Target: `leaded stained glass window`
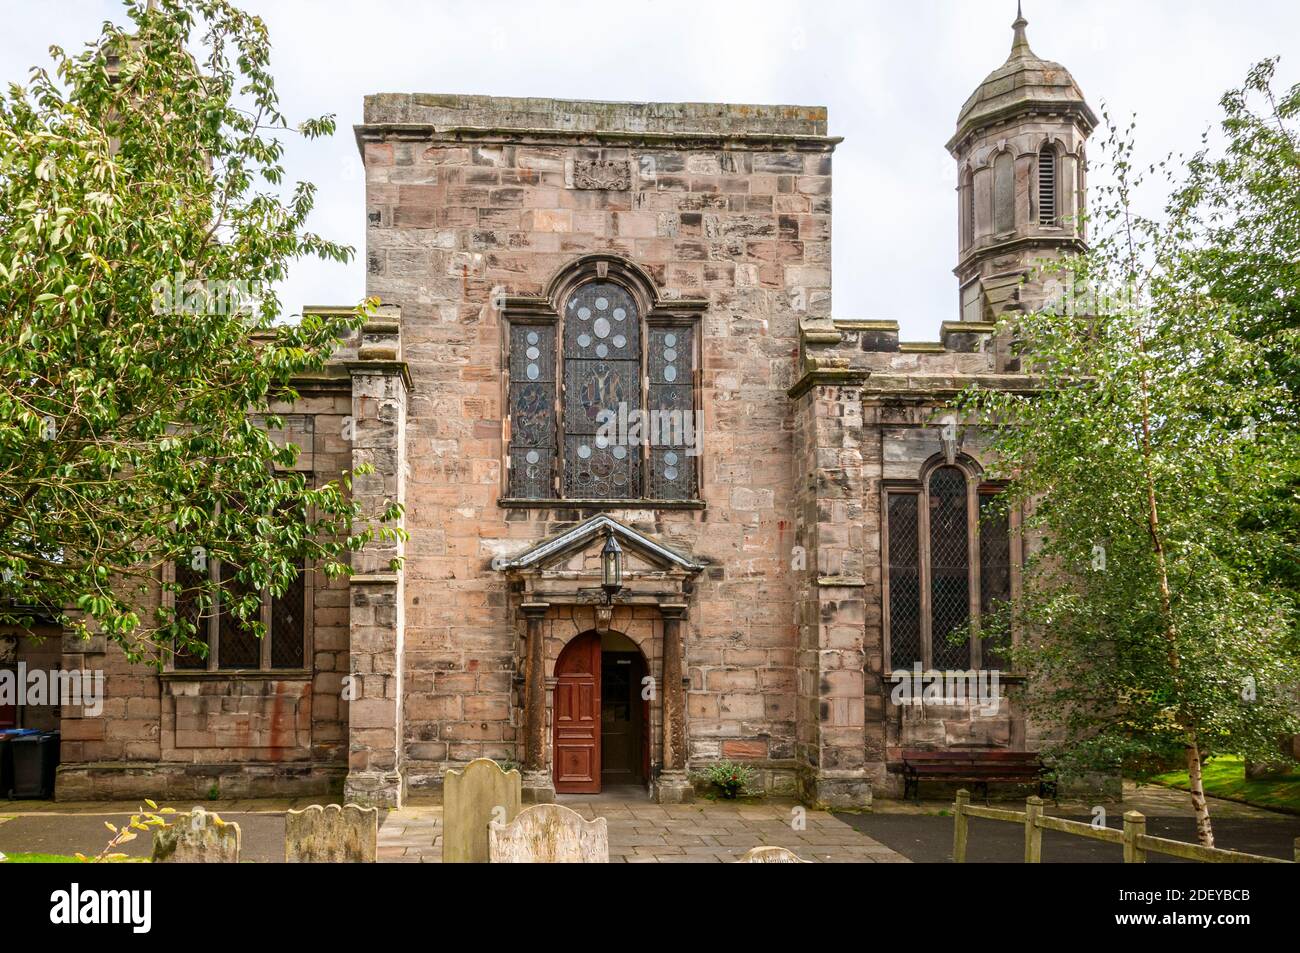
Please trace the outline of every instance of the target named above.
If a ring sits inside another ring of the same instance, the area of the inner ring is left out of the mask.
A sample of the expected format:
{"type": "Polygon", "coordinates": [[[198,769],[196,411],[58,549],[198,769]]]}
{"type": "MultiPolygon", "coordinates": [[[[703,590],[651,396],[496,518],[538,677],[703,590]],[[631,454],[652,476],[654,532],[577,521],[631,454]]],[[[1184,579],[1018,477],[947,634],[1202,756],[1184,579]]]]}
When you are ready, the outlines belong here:
{"type": "Polygon", "coordinates": [[[965,473],[954,467],[941,467],[931,475],[929,493],[931,638],[933,666],[942,669],[966,669],[970,663],[969,641],[953,642],[949,635],[967,625],[970,616],[969,595],[968,502],[965,473]]]}
{"type": "Polygon", "coordinates": [[[593,282],[582,286],[569,298],[564,315],[564,424],[565,496],[570,498],[593,499],[633,498],[640,495],[640,448],[616,434],[612,437],[599,433],[612,421],[637,419],[641,408],[640,377],[640,316],[630,293],[613,282],[593,282]]]}
{"type": "Polygon", "coordinates": [[[981,486],[962,466],[939,466],[921,480],[885,490],[884,514],[887,539],[887,597],[886,636],[890,669],[909,669],[916,663],[935,669],[1002,668],[1006,663],[989,642],[977,643],[978,618],[1011,599],[1013,566],[1010,516],[993,485],[981,486]]]}
{"type": "Polygon", "coordinates": [[[509,404],[508,495],[515,499],[548,499],[559,495],[566,499],[599,500],[638,499],[690,500],[697,496],[698,416],[695,410],[695,328],[691,325],[646,324],[636,297],[617,281],[602,279],[579,285],[560,307],[558,362],[555,324],[513,323],[509,333],[509,404]]]}
{"type": "Polygon", "coordinates": [[[649,334],[647,354],[650,462],[650,495],[657,499],[693,499],[696,493],[694,456],[699,444],[698,419],[694,411],[694,388],[691,370],[694,351],[694,329],[689,327],[653,328],[649,334]]]}
{"type": "Polygon", "coordinates": [[[921,658],[921,619],[918,532],[918,498],[916,494],[899,493],[888,496],[889,568],[889,613],[891,638],[891,669],[907,668],[921,658]]]}
{"type": "MultiPolygon", "coordinates": [[[[1008,514],[995,494],[982,492],[979,498],[980,612],[983,617],[996,611],[1011,598],[1011,552],[1008,514]]],[[[1006,666],[1006,660],[991,640],[985,639],[983,643],[982,661],[984,668],[1002,668],[1006,666]]]]}
{"type": "Polygon", "coordinates": [[[509,461],[510,495],[520,498],[546,498],[554,495],[554,471],[556,451],[555,372],[555,327],[542,325],[517,325],[510,328],[510,438],[509,461]]]}
{"type": "Polygon", "coordinates": [[[252,591],[237,579],[237,568],[230,563],[206,560],[202,563],[174,563],[171,578],[181,591],[169,593],[177,615],[189,620],[196,627],[195,640],[208,646],[207,657],[180,649],[173,655],[172,668],[178,670],[234,670],[301,669],[307,665],[307,639],[312,593],[303,564],[299,562],[297,575],[280,597],[267,590],[260,593],[260,611],[249,621],[238,619],[228,607],[230,601],[252,591]],[[197,603],[200,587],[220,579],[220,586],[210,592],[211,603],[200,616],[197,603]],[[249,626],[252,621],[260,621],[267,626],[268,644],[257,638],[249,626]]]}

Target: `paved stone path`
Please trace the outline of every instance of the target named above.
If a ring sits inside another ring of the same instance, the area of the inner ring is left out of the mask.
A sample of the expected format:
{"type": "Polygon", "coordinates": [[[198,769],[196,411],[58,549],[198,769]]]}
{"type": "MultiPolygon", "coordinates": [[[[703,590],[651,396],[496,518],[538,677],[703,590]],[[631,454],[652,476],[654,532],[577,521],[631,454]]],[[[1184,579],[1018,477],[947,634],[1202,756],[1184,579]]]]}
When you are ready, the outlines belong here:
{"type": "MultiPolygon", "coordinates": [[[[732,862],[751,847],[766,845],[785,846],[807,861],[840,863],[869,862],[906,863],[908,859],[826,812],[805,811],[803,830],[792,829],[795,802],[776,801],[748,804],[703,801],[687,805],[657,805],[646,799],[600,796],[561,796],[558,802],[590,818],[604,816],[608,821],[611,862],[644,863],[709,863],[732,862]]],[[[442,810],[440,805],[416,803],[388,813],[379,832],[380,861],[401,863],[440,862],[442,810]]]]}

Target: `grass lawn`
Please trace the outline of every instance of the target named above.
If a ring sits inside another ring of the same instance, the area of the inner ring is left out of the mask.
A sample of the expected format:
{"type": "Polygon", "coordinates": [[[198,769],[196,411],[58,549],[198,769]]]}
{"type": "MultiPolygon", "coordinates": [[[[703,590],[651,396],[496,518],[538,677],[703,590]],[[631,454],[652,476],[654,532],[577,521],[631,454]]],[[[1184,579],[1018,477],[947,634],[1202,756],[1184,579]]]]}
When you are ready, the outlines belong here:
{"type": "Polygon", "coordinates": [[[7,855],[7,863],[78,863],[77,859],[73,856],[53,854],[35,853],[11,853],[7,855]]]}
{"type": "MultiPolygon", "coordinates": [[[[82,863],[75,856],[43,853],[11,853],[7,855],[7,863],[82,863]]],[[[113,863],[141,863],[148,862],[148,858],[138,857],[106,862],[113,863]]]]}
{"type": "MultiPolygon", "coordinates": [[[[1244,760],[1235,756],[1217,756],[1208,761],[1203,770],[1203,783],[1207,795],[1290,813],[1300,814],[1300,771],[1294,770],[1276,779],[1246,780],[1244,770],[1244,760]]],[[[1178,771],[1156,776],[1150,779],[1156,783],[1184,790],[1189,787],[1187,771],[1178,771]]]]}

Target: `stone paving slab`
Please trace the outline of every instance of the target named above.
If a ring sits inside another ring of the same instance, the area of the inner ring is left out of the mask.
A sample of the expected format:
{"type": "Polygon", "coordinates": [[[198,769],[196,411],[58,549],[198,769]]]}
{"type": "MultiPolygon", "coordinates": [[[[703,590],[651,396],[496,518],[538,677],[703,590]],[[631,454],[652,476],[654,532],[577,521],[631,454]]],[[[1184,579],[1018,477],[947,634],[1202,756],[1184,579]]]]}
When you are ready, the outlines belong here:
{"type": "MultiPolygon", "coordinates": [[[[830,814],[806,810],[803,829],[792,829],[794,801],[776,800],[759,804],[731,804],[705,801],[687,805],[659,805],[617,797],[588,796],[569,798],[562,796],[557,801],[588,818],[606,817],[609,829],[611,863],[734,863],[748,848],[771,845],[788,847],[807,861],[841,863],[906,863],[905,857],[830,814]]],[[[442,808],[438,804],[417,802],[389,813],[379,832],[380,862],[413,863],[441,863],[442,808]]]]}

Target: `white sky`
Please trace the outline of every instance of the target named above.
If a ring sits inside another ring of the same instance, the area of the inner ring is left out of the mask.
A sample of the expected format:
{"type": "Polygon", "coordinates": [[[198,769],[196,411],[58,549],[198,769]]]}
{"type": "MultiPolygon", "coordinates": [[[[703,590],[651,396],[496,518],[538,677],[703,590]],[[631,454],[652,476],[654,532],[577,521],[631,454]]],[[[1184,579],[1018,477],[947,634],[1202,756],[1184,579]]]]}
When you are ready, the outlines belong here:
{"type": "MultiPolygon", "coordinates": [[[[878,0],[812,3],[735,0],[540,3],[511,0],[241,0],[268,21],[273,47],[272,66],[289,120],[336,112],[340,128],[332,140],[289,144],[288,176],[315,182],[320,190],[312,228],[355,247],[359,257],[347,266],[300,262],[280,291],[286,309],[295,313],[304,304],[352,304],[364,294],[364,193],[351,126],[361,120],[363,95],[378,92],[449,92],[640,101],[710,101],[826,105],[832,134],[845,137],[834,158],[834,311],[837,317],[898,319],[905,339],[937,339],[939,321],[957,318],[955,173],[944,147],[964,98],[1008,55],[1015,0],[878,0]]],[[[1116,117],[1137,112],[1140,144],[1147,157],[1196,149],[1202,131],[1217,120],[1220,94],[1241,82],[1253,61],[1281,54],[1280,81],[1300,82],[1300,2],[1278,0],[1025,0],[1028,34],[1035,53],[1068,66],[1097,112],[1105,103],[1116,117]]],[[[103,19],[126,19],[118,0],[0,0],[0,82],[23,81],[31,64],[47,65],[49,43],[73,50],[96,34],[103,19]]]]}

